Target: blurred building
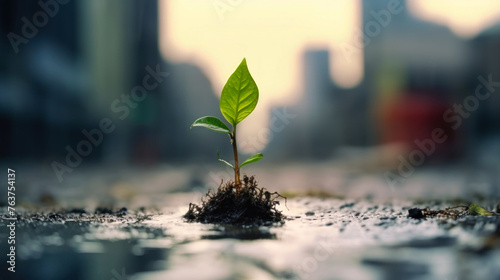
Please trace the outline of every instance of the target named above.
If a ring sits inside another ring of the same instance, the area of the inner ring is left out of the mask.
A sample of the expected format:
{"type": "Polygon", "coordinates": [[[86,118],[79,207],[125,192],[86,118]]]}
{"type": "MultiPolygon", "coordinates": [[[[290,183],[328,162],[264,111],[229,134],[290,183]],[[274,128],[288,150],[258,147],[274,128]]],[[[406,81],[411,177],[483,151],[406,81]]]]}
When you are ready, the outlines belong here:
{"type": "Polygon", "coordinates": [[[59,8],[65,12],[60,12],[57,17],[51,18],[51,22],[38,30],[36,35],[25,43],[19,44],[17,54],[7,35],[12,32],[22,37],[22,30],[25,23],[22,19],[32,20],[33,13],[37,12],[41,9],[36,2],[1,1],[0,13],[2,36],[5,40],[0,40],[0,122],[5,136],[1,138],[0,153],[1,157],[41,158],[58,151],[64,151],[64,146],[71,142],[79,131],[78,127],[85,127],[92,119],[92,115],[85,103],[85,96],[89,89],[86,85],[87,78],[82,68],[80,52],[77,42],[77,4],[71,2],[59,8]]]}
{"type": "MultiPolygon", "coordinates": [[[[479,75],[481,75],[486,78],[490,75],[492,76],[492,80],[496,82],[500,81],[500,57],[499,53],[500,47],[500,23],[497,24],[485,30],[473,39],[470,43],[471,48],[474,49],[474,63],[472,69],[479,75]]],[[[500,95],[495,91],[479,109],[477,122],[476,133],[479,135],[496,135],[500,134],[500,95]]],[[[469,82],[472,84],[477,84],[477,77],[470,77],[469,82]]]]}
{"type": "Polygon", "coordinates": [[[490,73],[499,77],[500,62],[497,53],[500,35],[498,26],[491,28],[472,40],[460,39],[446,27],[417,19],[405,9],[386,18],[389,1],[363,1],[362,11],[364,44],[359,49],[364,52],[364,78],[361,84],[351,89],[340,88],[330,80],[328,52],[320,50],[307,50],[304,54],[304,80],[303,99],[293,108],[287,108],[297,113],[297,117],[283,132],[276,135],[266,151],[271,154],[301,158],[313,157],[317,158],[333,156],[340,147],[364,147],[396,143],[404,145],[410,150],[415,148],[415,140],[430,138],[434,128],[442,128],[448,137],[446,143],[439,146],[433,158],[447,158],[451,156],[465,155],[467,150],[473,147],[485,133],[498,130],[499,118],[497,96],[491,99],[468,119],[464,119],[460,129],[452,130],[452,124],[444,120],[444,113],[456,104],[461,104],[466,97],[473,94],[478,82],[477,78],[481,73],[485,78],[490,73]],[[379,27],[378,31],[373,28],[374,24],[379,27]]]}
{"type": "MultiPolygon", "coordinates": [[[[75,147],[79,141],[86,139],[81,130],[98,128],[101,118],[110,118],[116,127],[112,133],[105,135],[102,144],[95,148],[87,161],[129,162],[146,163],[184,158],[192,155],[202,159],[215,152],[213,147],[227,145],[227,138],[214,136],[214,140],[199,141],[206,134],[197,130],[190,131],[189,126],[197,118],[205,114],[218,115],[218,99],[205,75],[196,66],[187,64],[175,65],[164,60],[158,52],[158,1],[143,1],[137,0],[115,1],[90,0],[86,1],[73,1],[50,8],[53,13],[48,20],[26,44],[19,44],[17,53],[8,40],[0,41],[0,121],[6,137],[1,137],[0,158],[41,160],[49,163],[55,160],[63,163],[67,152],[66,146],[75,147]],[[157,88],[150,90],[147,98],[139,104],[129,107],[129,112],[123,120],[110,106],[117,100],[125,105],[122,95],[130,95],[133,88],[142,84],[144,76],[148,74],[147,67],[171,74],[157,88]]],[[[0,8],[1,29],[5,39],[10,32],[22,35],[26,19],[31,22],[35,13],[45,12],[38,2],[1,1],[0,8]]]]}

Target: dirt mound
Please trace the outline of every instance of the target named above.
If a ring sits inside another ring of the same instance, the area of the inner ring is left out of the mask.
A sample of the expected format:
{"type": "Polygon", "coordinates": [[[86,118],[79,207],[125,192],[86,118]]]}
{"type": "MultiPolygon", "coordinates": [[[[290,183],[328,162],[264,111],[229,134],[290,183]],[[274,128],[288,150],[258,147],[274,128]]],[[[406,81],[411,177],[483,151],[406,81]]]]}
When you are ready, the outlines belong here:
{"type": "Polygon", "coordinates": [[[278,198],[284,198],[286,203],[286,198],[276,192],[271,193],[264,188],[257,187],[257,183],[254,177],[247,177],[245,174],[241,187],[237,188],[234,182],[230,181],[225,184],[222,182],[215,194],[211,190],[203,197],[201,206],[190,203],[188,212],[184,216],[188,221],[206,223],[242,225],[259,225],[278,222],[283,222],[285,217],[276,207],[279,203],[278,198]]]}

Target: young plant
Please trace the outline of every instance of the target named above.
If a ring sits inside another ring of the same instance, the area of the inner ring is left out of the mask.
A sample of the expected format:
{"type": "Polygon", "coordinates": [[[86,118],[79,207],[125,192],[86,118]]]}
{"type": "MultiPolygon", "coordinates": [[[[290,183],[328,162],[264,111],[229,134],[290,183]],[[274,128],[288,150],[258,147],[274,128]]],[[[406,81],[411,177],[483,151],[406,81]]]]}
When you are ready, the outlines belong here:
{"type": "Polygon", "coordinates": [[[225,133],[229,135],[233,150],[234,158],[234,165],[221,158],[217,149],[217,154],[218,160],[229,166],[234,170],[235,176],[235,187],[237,191],[241,188],[240,172],[240,168],[250,163],[256,162],[263,158],[263,153],[258,153],[252,156],[239,165],[237,142],[237,125],[253,112],[257,104],[259,96],[258,88],[249,71],[247,65],[245,57],[237,68],[227,81],[222,91],[220,102],[220,109],[225,119],[233,126],[231,131],[226,124],[217,117],[209,116],[202,117],[196,120],[191,126],[191,128],[197,126],[206,128],[216,132],[225,133]]]}

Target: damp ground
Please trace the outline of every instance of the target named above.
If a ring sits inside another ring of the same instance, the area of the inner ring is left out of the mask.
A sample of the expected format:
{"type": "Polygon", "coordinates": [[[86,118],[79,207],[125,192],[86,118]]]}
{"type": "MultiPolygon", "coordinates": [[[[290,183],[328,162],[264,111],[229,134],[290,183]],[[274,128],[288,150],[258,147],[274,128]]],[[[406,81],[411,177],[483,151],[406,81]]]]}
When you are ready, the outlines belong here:
{"type": "MultiPolygon", "coordinates": [[[[23,203],[17,210],[18,218],[16,232],[16,273],[14,278],[3,270],[0,274],[2,279],[83,279],[147,280],[152,279],[451,279],[498,279],[500,275],[500,247],[498,233],[500,216],[461,216],[455,219],[447,218],[412,219],[408,217],[408,210],[415,208],[443,209],[454,206],[476,203],[488,209],[494,209],[499,197],[487,189],[473,193],[462,185],[448,190],[426,187],[439,183],[444,187],[458,179],[444,172],[416,175],[417,179],[434,178],[418,185],[416,179],[410,181],[410,186],[403,186],[392,195],[373,193],[382,185],[375,175],[348,176],[344,178],[350,187],[349,191],[341,192],[342,186],[335,187],[336,192],[321,186],[315,189],[310,185],[301,192],[300,186],[275,189],[288,197],[286,208],[283,202],[276,206],[286,217],[284,224],[272,223],[256,226],[240,226],[187,223],[183,218],[190,202],[198,203],[205,189],[173,187],[167,192],[155,191],[154,183],[165,182],[165,173],[170,174],[167,182],[175,182],[179,185],[191,185],[190,173],[186,171],[186,178],[178,179],[183,170],[169,173],[162,170],[157,177],[148,176],[150,185],[142,194],[128,184],[103,180],[112,186],[104,196],[97,190],[72,201],[75,193],[52,194],[46,193],[40,196],[45,203],[23,203]],[[367,191],[356,196],[352,191],[363,188],[367,191]]],[[[341,174],[333,173],[330,177],[323,175],[324,185],[333,184],[341,174]]],[[[0,233],[5,241],[7,220],[0,220],[0,233]]],[[[2,241],[0,251],[7,252],[8,244],[2,241]]],[[[296,184],[307,184],[307,180],[295,179],[296,184]]],[[[2,252],[0,262],[5,264],[6,256],[2,252]]],[[[321,169],[313,168],[314,172],[321,173],[321,169]]],[[[3,206],[2,217],[6,210],[3,206]]]]}

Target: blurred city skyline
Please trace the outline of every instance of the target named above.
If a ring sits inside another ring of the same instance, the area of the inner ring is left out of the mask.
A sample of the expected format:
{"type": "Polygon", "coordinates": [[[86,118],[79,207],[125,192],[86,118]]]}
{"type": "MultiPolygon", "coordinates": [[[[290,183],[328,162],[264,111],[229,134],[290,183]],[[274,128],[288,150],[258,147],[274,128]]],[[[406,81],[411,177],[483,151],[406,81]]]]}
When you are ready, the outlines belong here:
{"type": "MultiPolygon", "coordinates": [[[[328,69],[332,81],[340,88],[353,88],[359,86],[363,81],[365,73],[364,64],[365,48],[370,46],[372,40],[387,33],[386,28],[401,22],[401,18],[411,17],[446,27],[452,32],[467,41],[498,22],[500,15],[500,5],[495,1],[484,1],[479,4],[475,1],[442,2],[420,1],[333,1],[319,0],[304,2],[298,1],[217,1],[210,3],[203,1],[159,1],[160,23],[160,51],[169,61],[193,63],[202,69],[212,83],[212,88],[218,97],[225,82],[241,58],[246,56],[252,74],[258,83],[261,93],[259,106],[254,114],[242,126],[240,138],[247,139],[258,133],[265,127],[269,127],[271,108],[296,105],[304,94],[306,82],[302,72],[303,54],[311,50],[327,50],[330,54],[327,58],[329,62],[328,69]]],[[[265,148],[267,141],[260,141],[260,145],[244,152],[255,152],[265,148]]]]}
{"type": "MultiPolygon", "coordinates": [[[[227,138],[188,128],[193,121],[203,115],[219,115],[218,98],[221,88],[242,57],[247,57],[249,68],[262,92],[257,112],[241,125],[247,131],[239,136],[242,151],[246,153],[265,150],[267,160],[282,158],[293,160],[339,157],[352,147],[363,149],[397,144],[403,146],[384,156],[395,159],[413,146],[414,140],[428,137],[433,128],[443,126],[443,113],[475,92],[479,76],[500,80],[499,58],[496,53],[500,38],[497,7],[490,1],[480,4],[462,2],[453,9],[417,1],[407,6],[405,1],[354,1],[349,4],[332,4],[321,9],[321,1],[305,4],[294,0],[286,9],[275,3],[264,12],[260,2],[221,2],[231,6],[222,20],[213,3],[196,2],[127,0],[120,2],[91,0],[87,1],[72,1],[50,8],[54,13],[27,43],[18,44],[16,53],[8,34],[24,34],[26,22],[45,9],[36,3],[22,5],[15,1],[2,2],[1,23],[4,39],[0,45],[2,63],[0,67],[1,122],[6,131],[0,152],[2,159],[34,159],[48,166],[55,161],[64,162],[69,148],[74,149],[87,137],[83,132],[98,128],[103,119],[110,119],[116,127],[88,157],[87,162],[120,162],[147,163],[213,160],[216,148],[229,155],[227,138]],[[123,95],[128,95],[154,71],[168,74],[157,87],[148,92],[147,98],[128,108],[128,114],[118,114],[113,110],[126,103],[123,95]],[[336,82],[336,78],[354,73],[337,67],[348,60],[337,42],[353,43],[359,52],[356,69],[362,71],[358,83],[347,86],[336,82]],[[232,28],[252,29],[253,44],[247,44],[245,31],[237,35],[232,28]],[[362,25],[362,42],[352,41],[362,25]],[[471,17],[460,21],[464,11],[470,11],[471,17]],[[259,36],[269,37],[265,44],[255,39],[259,36]],[[273,23],[273,10],[281,17],[273,23]],[[344,16],[332,20],[338,12],[344,16]],[[452,19],[444,20],[445,11],[452,19]],[[193,26],[201,29],[188,32],[193,26]],[[222,48],[226,40],[232,43],[222,48]]],[[[499,97],[493,96],[481,104],[460,130],[450,132],[449,140],[434,157],[440,159],[466,155],[487,137],[498,134],[499,97]]]]}

